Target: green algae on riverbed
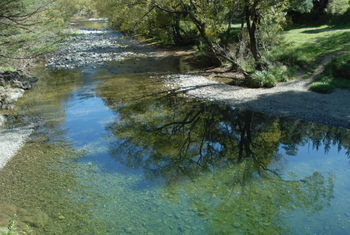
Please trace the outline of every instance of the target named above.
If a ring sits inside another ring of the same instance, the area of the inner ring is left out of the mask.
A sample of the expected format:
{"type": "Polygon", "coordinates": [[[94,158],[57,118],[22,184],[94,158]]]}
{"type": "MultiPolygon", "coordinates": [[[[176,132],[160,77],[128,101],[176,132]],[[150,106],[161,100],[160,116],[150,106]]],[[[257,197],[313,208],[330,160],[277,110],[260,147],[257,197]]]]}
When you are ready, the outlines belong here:
{"type": "Polygon", "coordinates": [[[93,219],[90,210],[100,200],[105,200],[102,198],[96,198],[92,201],[77,200],[73,200],[77,195],[81,195],[93,197],[94,192],[79,183],[79,173],[83,170],[70,162],[80,155],[73,151],[68,143],[60,142],[56,143],[28,143],[19,153],[0,173],[1,182],[0,187],[0,200],[2,205],[14,205],[19,208],[33,209],[38,210],[47,215],[49,219],[44,223],[40,223],[33,218],[28,223],[28,219],[24,219],[19,216],[18,221],[22,221],[31,227],[35,234],[105,234],[104,230],[106,227],[103,222],[93,219]]]}
{"type": "Polygon", "coordinates": [[[64,101],[70,96],[69,92],[80,86],[80,72],[68,73],[64,71],[50,72],[40,69],[41,73],[39,82],[18,102],[17,107],[9,112],[13,117],[8,121],[7,126],[18,126],[35,121],[39,127],[29,141],[16,156],[13,160],[8,163],[0,173],[0,205],[9,205],[13,207],[38,210],[48,216],[47,222],[38,226],[36,222],[31,220],[23,224],[23,219],[20,214],[17,219],[19,230],[23,230],[24,224],[31,226],[34,234],[78,234],[82,232],[98,234],[105,234],[103,223],[92,219],[89,210],[96,202],[88,202],[81,199],[77,200],[72,200],[73,195],[82,195],[86,196],[92,193],[79,183],[79,175],[83,170],[77,165],[71,163],[79,157],[84,156],[84,152],[78,152],[73,149],[69,142],[63,141],[65,131],[61,126],[65,119],[64,101]]]}

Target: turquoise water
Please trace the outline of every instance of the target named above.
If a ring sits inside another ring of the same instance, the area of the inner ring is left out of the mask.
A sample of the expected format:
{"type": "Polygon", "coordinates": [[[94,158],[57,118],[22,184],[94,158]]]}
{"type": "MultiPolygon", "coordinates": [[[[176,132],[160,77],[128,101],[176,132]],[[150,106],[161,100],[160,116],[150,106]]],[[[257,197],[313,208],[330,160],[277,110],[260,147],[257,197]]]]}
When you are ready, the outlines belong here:
{"type": "Polygon", "coordinates": [[[93,209],[93,214],[99,219],[109,223],[109,234],[347,234],[349,230],[349,190],[347,179],[349,174],[348,139],[349,131],[295,120],[270,116],[225,106],[166,95],[153,89],[151,93],[143,91],[135,96],[134,88],[150,81],[148,76],[132,76],[125,78],[124,83],[133,85],[127,95],[117,96],[109,91],[120,89],[118,78],[107,76],[93,89],[76,90],[67,103],[66,118],[67,137],[78,151],[87,151],[86,155],[79,159],[79,164],[95,173],[83,182],[97,191],[99,197],[109,198],[93,209]]]}
{"type": "MultiPolygon", "coordinates": [[[[38,170],[25,176],[29,183],[41,185],[40,178],[58,179],[46,187],[42,186],[32,193],[28,190],[27,197],[15,196],[24,194],[24,189],[19,190],[7,181],[0,185],[2,191],[13,197],[6,197],[6,203],[18,206],[35,206],[48,215],[50,221],[43,227],[36,230],[37,234],[289,234],[350,234],[350,211],[349,160],[350,134],[349,130],[273,116],[178,96],[164,91],[162,76],[181,72],[179,61],[172,57],[141,58],[110,62],[97,66],[88,66],[75,70],[46,71],[44,75],[49,86],[37,90],[45,97],[37,100],[38,113],[31,114],[37,119],[39,115],[46,123],[37,129],[25,152],[20,154],[1,174],[10,174],[12,178],[23,179],[12,166],[24,156],[31,156],[31,164],[53,157],[47,170],[49,177],[43,175],[47,172],[38,170]],[[62,141],[67,152],[60,150],[62,141]],[[64,178],[56,171],[51,169],[59,169],[64,178]],[[42,191],[51,191],[48,196],[42,191]]],[[[22,105],[22,110],[28,112],[30,105],[22,105]]]]}

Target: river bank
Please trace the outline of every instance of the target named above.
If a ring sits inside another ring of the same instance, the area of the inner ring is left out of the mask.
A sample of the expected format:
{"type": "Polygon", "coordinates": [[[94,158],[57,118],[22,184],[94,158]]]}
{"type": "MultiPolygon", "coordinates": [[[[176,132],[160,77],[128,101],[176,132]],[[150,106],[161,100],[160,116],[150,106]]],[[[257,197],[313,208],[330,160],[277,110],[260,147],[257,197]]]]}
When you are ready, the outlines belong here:
{"type": "MultiPolygon", "coordinates": [[[[110,61],[122,61],[129,57],[159,57],[164,55],[154,51],[154,47],[149,45],[145,45],[133,39],[121,36],[119,33],[114,34],[112,30],[80,29],[72,30],[72,36],[62,43],[62,49],[46,55],[46,63],[45,68],[53,70],[59,69],[71,70],[80,67],[87,66],[96,67],[110,61]]],[[[30,135],[39,124],[35,123],[25,126],[13,128],[5,128],[5,123],[12,117],[7,110],[11,110],[15,108],[16,102],[24,95],[25,91],[32,88],[32,83],[35,83],[38,79],[34,77],[26,77],[21,75],[17,72],[12,72],[0,70],[0,170],[6,165],[17,152],[21,149],[28,139],[30,135]]]]}
{"type": "MultiPolygon", "coordinates": [[[[180,93],[206,101],[217,102],[236,107],[248,109],[273,115],[288,117],[342,128],[350,128],[350,91],[338,89],[331,94],[322,94],[311,92],[308,88],[313,79],[299,79],[279,84],[273,88],[266,88],[252,89],[228,84],[231,78],[226,78],[226,82],[216,79],[225,75],[214,71],[204,71],[203,67],[195,73],[175,74],[164,77],[165,83],[164,87],[169,92],[180,93]]],[[[153,57],[176,56],[181,60],[186,57],[186,63],[192,63],[188,58],[188,53],[160,49],[150,45],[146,45],[130,38],[119,37],[112,38],[103,31],[85,29],[80,31],[76,36],[69,39],[68,46],[52,54],[48,60],[46,67],[50,69],[73,69],[80,66],[87,66],[95,67],[109,61],[122,61],[129,56],[137,54],[138,57],[153,57]],[[114,42],[118,38],[118,43],[114,42]]],[[[0,170],[25,142],[33,130],[31,126],[20,129],[0,130],[0,150],[1,154],[0,163],[0,170]]],[[[15,84],[25,87],[12,87],[13,97],[14,102],[23,95],[24,89],[28,88],[35,79],[20,83],[18,78],[15,84]]],[[[6,115],[0,115],[0,125],[6,121],[6,115]]],[[[10,108],[14,107],[13,101],[10,105],[2,102],[10,108]]]]}
{"type": "MultiPolygon", "coordinates": [[[[32,87],[32,83],[37,82],[37,78],[33,77],[28,77],[20,75],[18,72],[4,71],[0,69],[0,110],[4,110],[0,114],[0,127],[5,124],[9,115],[6,111],[14,109],[16,103],[24,94],[26,90],[30,90],[32,87]]],[[[7,162],[11,159],[24,144],[29,136],[34,130],[34,123],[26,126],[9,129],[5,128],[0,130],[0,170],[5,166],[7,162]]]]}
{"type": "Polygon", "coordinates": [[[309,86],[312,82],[312,78],[308,79],[299,79],[279,84],[275,87],[254,89],[230,85],[217,81],[209,76],[193,75],[189,74],[187,75],[175,75],[167,77],[167,89],[177,93],[184,93],[192,97],[217,102],[236,107],[247,109],[273,115],[287,117],[337,127],[350,129],[350,91],[346,90],[336,89],[332,94],[322,94],[313,92],[309,90],[309,86]]]}

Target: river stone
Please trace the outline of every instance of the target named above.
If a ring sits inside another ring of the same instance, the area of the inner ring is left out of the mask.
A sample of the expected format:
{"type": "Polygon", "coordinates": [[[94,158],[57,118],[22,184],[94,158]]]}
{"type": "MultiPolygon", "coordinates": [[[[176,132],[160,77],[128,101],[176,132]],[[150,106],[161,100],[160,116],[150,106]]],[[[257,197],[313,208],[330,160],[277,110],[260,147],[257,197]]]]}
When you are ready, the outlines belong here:
{"type": "MultiPolygon", "coordinates": [[[[5,116],[4,115],[0,115],[0,126],[4,125],[7,120],[5,116]]],[[[0,102],[0,108],[2,105],[1,100],[0,102]]]]}
{"type": "Polygon", "coordinates": [[[3,74],[3,76],[6,81],[17,80],[21,78],[21,75],[17,72],[5,71],[3,74]]]}
{"type": "Polygon", "coordinates": [[[22,81],[14,80],[12,83],[12,87],[16,88],[20,88],[26,90],[32,89],[30,88],[32,87],[31,84],[27,81],[22,81]]]}
{"type": "Polygon", "coordinates": [[[15,104],[15,103],[18,99],[19,98],[23,96],[24,90],[19,88],[8,88],[10,89],[6,89],[4,92],[0,93],[0,100],[1,106],[0,108],[9,110],[14,108],[15,104]]]}
{"type": "Polygon", "coordinates": [[[23,86],[21,81],[15,80],[13,80],[12,83],[12,87],[17,88],[22,88],[22,86],[23,86]]]}
{"type": "Polygon", "coordinates": [[[34,227],[42,228],[43,227],[47,224],[48,220],[48,215],[41,211],[37,209],[19,209],[18,212],[18,220],[21,222],[23,222],[30,225],[34,227]]]}
{"type": "MultiPolygon", "coordinates": [[[[4,204],[5,205],[0,205],[0,229],[3,229],[2,227],[8,228],[9,223],[15,214],[16,214],[17,210],[16,206],[12,205],[4,204]]],[[[3,230],[0,230],[1,231],[3,230]]]]}
{"type": "Polygon", "coordinates": [[[7,228],[11,220],[13,220],[14,216],[17,215],[15,221],[16,230],[19,234],[23,234],[20,232],[26,230],[28,225],[35,227],[41,228],[45,226],[47,224],[48,220],[48,216],[43,212],[37,209],[27,209],[19,208],[13,205],[5,204],[4,205],[0,205],[0,232],[5,231],[4,227],[7,228]]]}
{"type": "Polygon", "coordinates": [[[6,93],[6,96],[7,100],[14,102],[16,101],[23,96],[24,92],[24,90],[19,88],[14,88],[12,89],[8,89],[6,93]]]}
{"type": "Polygon", "coordinates": [[[133,231],[131,227],[126,227],[128,228],[124,228],[124,231],[129,234],[133,232],[131,231],[133,231]]]}
{"type": "Polygon", "coordinates": [[[6,86],[6,82],[4,78],[2,77],[0,77],[0,86],[4,86],[2,87],[6,86]]]}
{"type": "Polygon", "coordinates": [[[39,79],[35,77],[31,77],[29,80],[30,83],[36,83],[39,79]]]}
{"type": "Polygon", "coordinates": [[[13,205],[5,204],[4,205],[0,205],[0,218],[6,217],[10,217],[14,216],[17,212],[17,207],[13,205]]]}

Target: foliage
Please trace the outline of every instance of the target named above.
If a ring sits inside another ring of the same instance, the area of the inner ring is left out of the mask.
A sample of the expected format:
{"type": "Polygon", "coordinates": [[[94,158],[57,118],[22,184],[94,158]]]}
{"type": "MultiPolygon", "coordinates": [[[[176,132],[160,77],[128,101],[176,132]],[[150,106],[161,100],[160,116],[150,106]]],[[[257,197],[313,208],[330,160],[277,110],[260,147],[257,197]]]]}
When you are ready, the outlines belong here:
{"type": "Polygon", "coordinates": [[[15,67],[20,70],[25,70],[30,60],[36,57],[56,48],[56,42],[61,39],[61,30],[64,25],[63,15],[55,7],[54,0],[46,0],[42,1],[36,0],[5,0],[0,2],[0,62],[5,66],[15,67]]]}
{"type": "Polygon", "coordinates": [[[0,231],[0,235],[13,235],[18,234],[16,230],[15,224],[17,216],[16,214],[15,214],[8,223],[7,229],[5,231],[1,230],[2,227],[0,227],[0,231]]]}
{"type": "Polygon", "coordinates": [[[234,69],[243,70],[242,61],[250,56],[255,60],[255,67],[262,67],[260,60],[261,56],[260,51],[266,51],[278,45],[280,38],[277,36],[285,22],[285,13],[284,11],[287,7],[287,1],[279,0],[270,0],[266,1],[258,0],[247,0],[235,1],[231,0],[219,1],[199,1],[183,0],[177,1],[173,0],[159,1],[161,0],[152,1],[148,0],[135,2],[130,0],[124,1],[109,1],[105,0],[98,3],[97,8],[100,14],[110,18],[116,27],[124,31],[134,33],[139,33],[166,43],[171,43],[179,45],[194,43],[199,51],[204,55],[211,59],[212,63],[216,65],[220,65],[226,62],[231,63],[234,69]],[[242,22],[241,26],[238,31],[233,29],[233,22],[242,22]]]}
{"type": "Polygon", "coordinates": [[[333,77],[342,79],[346,79],[350,80],[350,53],[347,53],[336,57],[332,59],[332,61],[325,66],[325,69],[324,74],[327,75],[333,76],[333,77]]]}
{"type": "Polygon", "coordinates": [[[303,13],[310,12],[314,6],[313,4],[313,0],[290,0],[290,5],[289,7],[291,10],[303,13]]]}
{"type": "Polygon", "coordinates": [[[250,87],[258,88],[263,87],[272,87],[276,86],[278,82],[283,82],[287,81],[290,75],[290,71],[289,73],[287,66],[273,66],[268,69],[270,70],[256,70],[248,76],[246,83],[250,87]]]}
{"type": "Polygon", "coordinates": [[[346,79],[336,78],[332,77],[334,76],[321,74],[321,75],[317,77],[315,82],[312,85],[311,83],[310,89],[316,92],[325,93],[331,93],[335,88],[346,89],[350,89],[350,80],[346,79]]]}
{"type": "Polygon", "coordinates": [[[348,17],[346,17],[346,12],[348,12],[350,4],[348,0],[300,0],[302,1],[296,0],[291,0],[289,16],[291,17],[294,23],[305,24],[318,24],[316,25],[323,24],[327,24],[334,21],[341,22],[342,19],[348,21],[348,17]]]}
{"type": "Polygon", "coordinates": [[[97,15],[95,7],[95,2],[92,0],[77,0],[73,1],[67,0],[59,0],[54,4],[54,8],[64,16],[64,21],[68,21],[73,17],[86,17],[90,18],[92,17],[96,17],[97,15]]]}
{"type": "Polygon", "coordinates": [[[329,84],[322,82],[315,82],[310,85],[310,90],[311,90],[315,92],[326,94],[329,94],[333,92],[335,88],[335,87],[329,84]]]}
{"type": "Polygon", "coordinates": [[[259,88],[260,87],[272,87],[276,85],[277,84],[277,80],[275,76],[271,73],[265,70],[259,71],[261,70],[257,70],[250,74],[250,75],[247,80],[248,85],[251,87],[259,88]]]}
{"type": "Polygon", "coordinates": [[[321,75],[317,77],[315,82],[310,86],[310,89],[316,92],[323,93],[328,93],[326,94],[332,93],[335,88],[350,89],[350,65],[349,67],[350,59],[350,53],[346,53],[335,57],[326,65],[324,70],[321,75]]]}
{"type": "Polygon", "coordinates": [[[350,4],[349,0],[329,0],[328,3],[326,10],[327,13],[334,15],[339,15],[343,14],[349,9],[350,5],[350,4]]]}

